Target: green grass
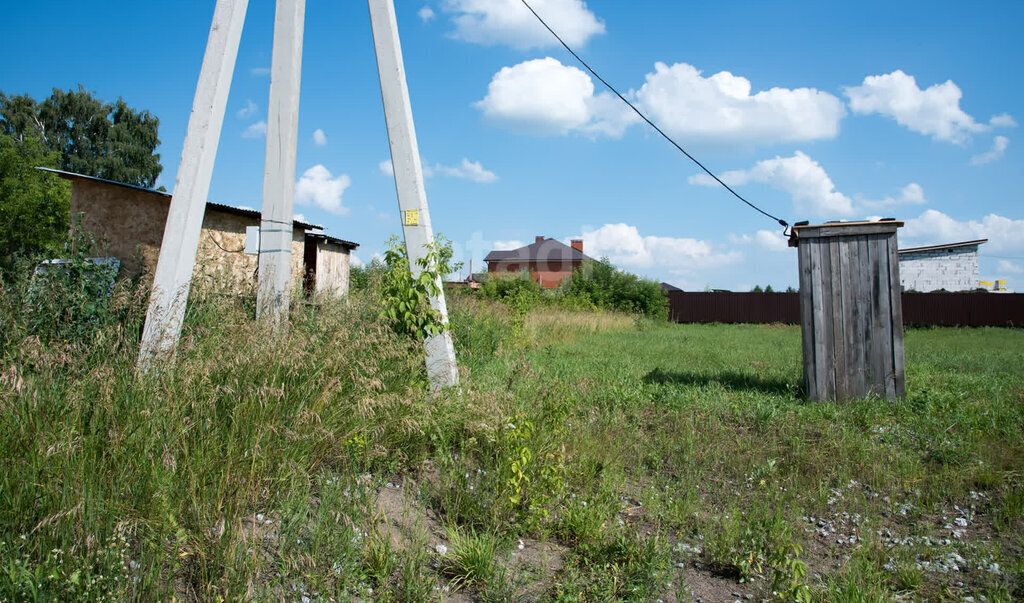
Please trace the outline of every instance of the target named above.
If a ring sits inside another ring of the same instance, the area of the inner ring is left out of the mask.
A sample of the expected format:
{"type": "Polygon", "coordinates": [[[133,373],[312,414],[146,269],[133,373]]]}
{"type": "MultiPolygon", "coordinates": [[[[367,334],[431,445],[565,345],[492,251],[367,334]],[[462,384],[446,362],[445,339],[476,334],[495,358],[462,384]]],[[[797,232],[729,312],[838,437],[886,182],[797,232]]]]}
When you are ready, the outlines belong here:
{"type": "Polygon", "coordinates": [[[920,329],[906,333],[907,398],[896,402],[868,398],[839,404],[807,402],[801,395],[800,330],[774,325],[655,325],[622,314],[535,309],[519,324],[500,306],[458,296],[451,309],[462,386],[434,396],[425,390],[420,347],[389,332],[370,299],[355,295],[349,302],[296,306],[288,334],[278,339],[251,321],[251,303],[204,289],[193,297],[175,367],[140,377],[133,369],[145,296],[127,289],[116,294],[109,317],[80,327],[69,340],[34,335],[15,292],[6,290],[0,304],[3,350],[0,390],[0,599],[336,599],[434,600],[456,587],[479,599],[650,600],[690,589],[679,566],[761,597],[855,600],[976,596],[1007,600],[1024,597],[1024,331],[1002,329],[920,329]],[[426,541],[395,541],[379,525],[375,497],[387,481],[406,483],[408,503],[449,547],[439,556],[426,541]],[[515,562],[518,541],[558,544],[558,566],[528,567],[515,562]],[[957,571],[935,569],[950,559],[962,559],[957,571]]]}

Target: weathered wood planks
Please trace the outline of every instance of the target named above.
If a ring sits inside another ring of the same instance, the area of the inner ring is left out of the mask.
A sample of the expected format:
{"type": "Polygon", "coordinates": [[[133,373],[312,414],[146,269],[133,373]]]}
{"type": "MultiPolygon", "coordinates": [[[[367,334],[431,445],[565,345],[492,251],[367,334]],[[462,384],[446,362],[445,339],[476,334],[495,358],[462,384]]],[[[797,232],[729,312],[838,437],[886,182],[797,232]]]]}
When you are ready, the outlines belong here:
{"type": "Polygon", "coordinates": [[[807,396],[815,400],[845,400],[873,395],[894,399],[905,394],[902,315],[899,283],[896,230],[904,223],[893,221],[864,223],[841,223],[793,227],[793,238],[797,245],[800,280],[800,302],[805,384],[807,396]]]}

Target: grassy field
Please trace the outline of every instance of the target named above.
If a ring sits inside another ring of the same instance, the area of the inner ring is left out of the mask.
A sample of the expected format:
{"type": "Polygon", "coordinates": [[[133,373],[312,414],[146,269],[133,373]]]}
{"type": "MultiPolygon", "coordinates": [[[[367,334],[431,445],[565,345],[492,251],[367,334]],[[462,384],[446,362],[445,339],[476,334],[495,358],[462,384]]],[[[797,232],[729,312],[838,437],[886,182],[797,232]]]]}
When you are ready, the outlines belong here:
{"type": "Polygon", "coordinates": [[[140,378],[132,371],[141,317],[141,299],[127,291],[115,293],[116,319],[65,339],[34,336],[15,302],[3,302],[3,363],[0,373],[0,599],[359,600],[761,600],[1021,599],[1024,595],[1024,331],[997,329],[910,330],[906,333],[907,399],[896,403],[870,399],[838,405],[809,403],[800,396],[800,332],[792,326],[665,325],[616,314],[534,309],[521,325],[500,306],[460,297],[451,306],[462,376],[461,387],[433,396],[426,391],[418,345],[392,335],[367,299],[295,309],[289,335],[276,339],[251,322],[251,306],[213,293],[195,296],[175,369],[140,378]]]}

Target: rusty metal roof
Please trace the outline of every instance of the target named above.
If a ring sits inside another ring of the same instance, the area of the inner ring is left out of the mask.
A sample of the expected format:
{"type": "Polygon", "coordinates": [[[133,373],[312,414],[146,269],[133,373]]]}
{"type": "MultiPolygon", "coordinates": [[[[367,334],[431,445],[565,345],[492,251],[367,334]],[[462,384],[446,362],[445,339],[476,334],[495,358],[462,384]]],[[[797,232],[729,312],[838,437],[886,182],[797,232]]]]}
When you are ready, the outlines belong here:
{"type": "Polygon", "coordinates": [[[358,248],[360,244],[337,238],[321,233],[306,233],[307,237],[314,239],[341,246],[349,250],[353,250],[358,248]]]}

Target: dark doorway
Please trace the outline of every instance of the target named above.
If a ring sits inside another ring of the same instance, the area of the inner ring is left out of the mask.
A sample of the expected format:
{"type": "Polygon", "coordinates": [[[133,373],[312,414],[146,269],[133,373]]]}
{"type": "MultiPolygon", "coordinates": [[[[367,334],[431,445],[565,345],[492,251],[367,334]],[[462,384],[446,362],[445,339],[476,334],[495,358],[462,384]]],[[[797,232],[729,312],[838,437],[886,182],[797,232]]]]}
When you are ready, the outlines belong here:
{"type": "Polygon", "coordinates": [[[306,295],[310,296],[314,293],[316,280],[317,248],[317,242],[314,238],[307,236],[304,242],[303,269],[303,290],[306,295]]]}

